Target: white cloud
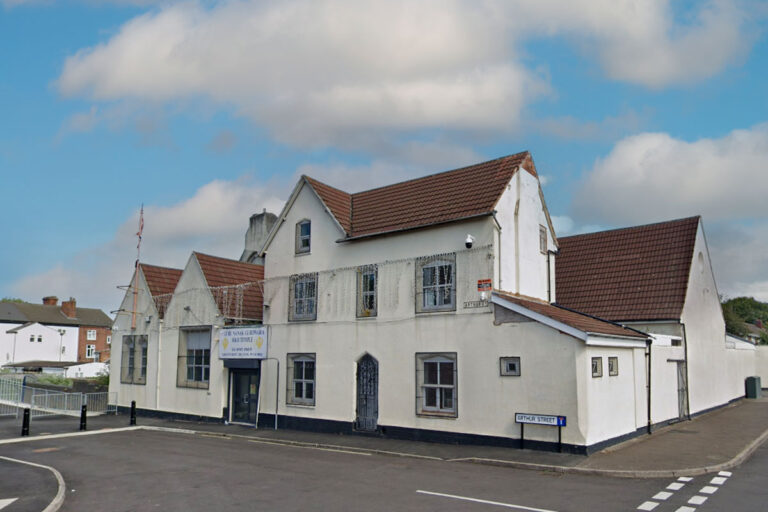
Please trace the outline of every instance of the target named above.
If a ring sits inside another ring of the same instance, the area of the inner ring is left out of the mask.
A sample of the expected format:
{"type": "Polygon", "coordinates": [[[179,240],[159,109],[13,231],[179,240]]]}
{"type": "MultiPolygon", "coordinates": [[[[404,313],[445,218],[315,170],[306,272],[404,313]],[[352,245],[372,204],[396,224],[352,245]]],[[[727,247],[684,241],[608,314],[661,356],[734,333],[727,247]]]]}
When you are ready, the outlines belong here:
{"type": "Polygon", "coordinates": [[[465,132],[508,132],[518,127],[526,105],[549,92],[548,80],[537,69],[524,66],[520,48],[528,39],[564,35],[600,61],[609,77],[652,87],[703,79],[720,71],[750,48],[744,13],[732,2],[714,0],[696,8],[685,24],[676,19],[669,1],[565,0],[438,0],[377,2],[373,0],[222,1],[207,7],[199,3],[168,4],[127,22],[111,40],[68,57],[57,85],[64,95],[85,95],[97,101],[135,100],[164,103],[203,97],[266,126],[281,140],[300,145],[354,145],[361,132],[403,133],[431,129],[465,132]]]}
{"type": "Polygon", "coordinates": [[[718,292],[726,297],[749,296],[768,302],[768,222],[764,221],[744,225],[733,223],[707,223],[705,218],[706,235],[718,287],[718,292]]]}
{"type": "Polygon", "coordinates": [[[768,186],[768,122],[745,130],[736,130],[719,139],[702,139],[692,142],[676,139],[665,133],[645,133],[625,138],[617,143],[607,156],[597,161],[574,198],[574,214],[582,220],[596,220],[613,224],[645,222],[649,219],[665,219],[700,214],[707,220],[768,217],[768,202],[764,199],[768,186]]]}
{"type": "MultiPolygon", "coordinates": [[[[145,223],[142,245],[142,261],[158,265],[183,268],[193,250],[235,259],[239,258],[242,251],[249,217],[263,208],[273,212],[279,212],[284,202],[265,188],[243,178],[237,181],[214,181],[199,188],[193,197],[171,206],[146,205],[144,215],[145,223]]],[[[114,239],[100,246],[90,247],[75,255],[71,260],[55,262],[51,268],[38,274],[25,276],[11,285],[11,294],[36,302],[43,296],[52,294],[62,297],[75,296],[81,306],[102,308],[106,311],[117,309],[124,292],[117,289],[117,285],[126,285],[131,277],[136,256],[136,233],[138,229],[138,211],[117,228],[114,239]]]]}

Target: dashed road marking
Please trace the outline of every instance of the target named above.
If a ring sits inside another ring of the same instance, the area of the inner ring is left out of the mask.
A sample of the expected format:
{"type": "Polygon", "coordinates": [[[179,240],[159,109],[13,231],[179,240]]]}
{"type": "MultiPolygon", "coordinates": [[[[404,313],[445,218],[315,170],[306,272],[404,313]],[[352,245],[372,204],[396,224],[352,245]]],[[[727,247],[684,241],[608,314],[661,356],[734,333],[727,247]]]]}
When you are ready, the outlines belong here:
{"type": "Polygon", "coordinates": [[[696,496],[694,496],[688,500],[688,503],[694,505],[700,505],[704,503],[708,498],[704,496],[694,495],[696,496]]]}
{"type": "Polygon", "coordinates": [[[694,479],[691,477],[686,477],[682,476],[678,478],[678,481],[683,482],[689,482],[694,479]]]}
{"type": "Polygon", "coordinates": [[[725,477],[719,477],[719,476],[711,479],[710,483],[716,485],[721,485],[726,482],[727,478],[725,477]]]}
{"type": "Polygon", "coordinates": [[[714,494],[718,489],[717,487],[711,486],[704,486],[699,492],[703,493],[704,494],[714,494]]]}
{"type": "Polygon", "coordinates": [[[637,510],[647,511],[651,511],[655,509],[655,508],[660,504],[652,501],[646,501],[638,507],[637,506],[637,510]]]}
{"type": "Polygon", "coordinates": [[[664,501],[668,499],[673,493],[665,491],[662,491],[653,496],[653,499],[660,500],[664,501]]]}
{"type": "Polygon", "coordinates": [[[682,506],[675,510],[677,511],[674,512],[694,512],[696,509],[694,507],[682,506]]]}
{"type": "Polygon", "coordinates": [[[677,482],[673,482],[666,487],[666,489],[676,491],[682,488],[685,484],[683,483],[677,482]]]}
{"type": "Polygon", "coordinates": [[[721,471],[717,474],[720,476],[728,477],[732,476],[732,473],[728,471],[721,471]]]}
{"type": "Polygon", "coordinates": [[[19,498],[12,498],[8,499],[0,499],[0,510],[6,507],[16,501],[19,498]]]}

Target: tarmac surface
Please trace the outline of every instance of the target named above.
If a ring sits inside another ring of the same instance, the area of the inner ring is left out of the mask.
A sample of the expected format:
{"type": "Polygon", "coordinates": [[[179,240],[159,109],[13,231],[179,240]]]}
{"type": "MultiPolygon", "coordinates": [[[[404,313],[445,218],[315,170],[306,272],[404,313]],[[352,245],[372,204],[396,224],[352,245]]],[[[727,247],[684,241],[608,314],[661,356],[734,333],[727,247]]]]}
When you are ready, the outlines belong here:
{"type": "MultiPolygon", "coordinates": [[[[287,445],[322,447],[396,456],[507,466],[516,468],[634,478],[654,478],[701,475],[725,470],[741,465],[768,437],[768,397],[755,400],[743,400],[687,421],[677,423],[587,456],[508,448],[403,441],[367,435],[337,435],[281,429],[277,430],[201,422],[191,422],[139,417],[138,428],[182,430],[204,436],[243,437],[287,445]]],[[[57,417],[32,418],[29,437],[21,438],[21,418],[0,418],[0,456],[4,444],[16,443],[42,436],[63,434],[78,435],[79,417],[57,417]]],[[[127,414],[88,417],[88,432],[100,431],[105,433],[130,426],[127,414]]]]}

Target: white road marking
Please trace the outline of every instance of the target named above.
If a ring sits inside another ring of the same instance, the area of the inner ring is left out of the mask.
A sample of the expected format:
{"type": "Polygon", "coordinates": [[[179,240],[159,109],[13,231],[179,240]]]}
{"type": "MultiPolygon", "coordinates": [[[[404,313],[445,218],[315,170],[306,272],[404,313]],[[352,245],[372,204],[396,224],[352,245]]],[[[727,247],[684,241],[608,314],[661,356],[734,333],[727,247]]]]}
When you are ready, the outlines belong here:
{"type": "Polygon", "coordinates": [[[714,494],[718,489],[717,487],[711,486],[704,486],[699,492],[703,493],[704,494],[714,494]]]}
{"type": "Polygon", "coordinates": [[[266,441],[249,439],[248,441],[254,443],[263,444],[292,447],[295,448],[311,449],[315,450],[349,454],[366,456],[370,456],[372,454],[370,453],[353,451],[349,450],[326,448],[314,446],[305,446],[266,441]]]}
{"type": "Polygon", "coordinates": [[[2,509],[16,501],[19,498],[12,498],[8,499],[0,499],[0,509],[2,509]]]}
{"type": "Polygon", "coordinates": [[[680,477],[679,476],[678,481],[683,482],[689,482],[694,479],[691,477],[680,477]]]}
{"type": "Polygon", "coordinates": [[[45,469],[52,472],[57,481],[58,489],[55,497],[42,512],[54,512],[59,510],[63,504],[66,486],[65,482],[60,472],[54,468],[49,466],[11,458],[10,457],[0,456],[0,459],[12,462],[45,469]]]}
{"type": "Polygon", "coordinates": [[[694,505],[700,505],[704,503],[708,498],[704,496],[701,496],[698,495],[694,496],[688,500],[688,503],[694,505]]]}
{"type": "Polygon", "coordinates": [[[710,483],[716,485],[721,485],[727,481],[727,478],[725,477],[715,477],[711,479],[710,483]]]}
{"type": "Polygon", "coordinates": [[[675,510],[677,511],[674,512],[694,512],[696,509],[692,507],[684,506],[682,506],[675,510]]]}
{"type": "Polygon", "coordinates": [[[655,502],[650,501],[646,501],[638,507],[637,506],[637,510],[648,511],[650,511],[656,508],[659,504],[655,502]]]}
{"type": "Polygon", "coordinates": [[[653,499],[662,500],[667,500],[674,493],[663,491],[662,491],[653,496],[653,499]]]}
{"type": "Polygon", "coordinates": [[[728,477],[732,476],[732,473],[727,471],[721,471],[717,474],[720,476],[728,477]]]}
{"type": "Polygon", "coordinates": [[[681,489],[684,485],[683,483],[675,482],[670,484],[666,487],[666,489],[675,491],[681,489]]]}
{"type": "Polygon", "coordinates": [[[421,490],[417,490],[416,493],[466,501],[502,507],[537,512],[557,512],[552,510],[529,507],[518,505],[474,498],[427,491],[421,490]]]}

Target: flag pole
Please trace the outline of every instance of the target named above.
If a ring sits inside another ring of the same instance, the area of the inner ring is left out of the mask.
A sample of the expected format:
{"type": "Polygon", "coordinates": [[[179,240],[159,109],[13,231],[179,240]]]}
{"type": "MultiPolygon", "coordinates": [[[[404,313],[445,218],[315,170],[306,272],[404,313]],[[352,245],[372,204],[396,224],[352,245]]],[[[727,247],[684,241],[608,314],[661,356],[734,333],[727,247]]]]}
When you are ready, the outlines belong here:
{"type": "Polygon", "coordinates": [[[144,225],[143,214],[143,203],[140,211],[139,230],[136,234],[138,238],[137,251],[137,256],[135,266],[133,292],[133,301],[132,316],[131,329],[136,330],[136,314],[137,306],[138,284],[138,280],[140,256],[140,249],[144,225]]]}

